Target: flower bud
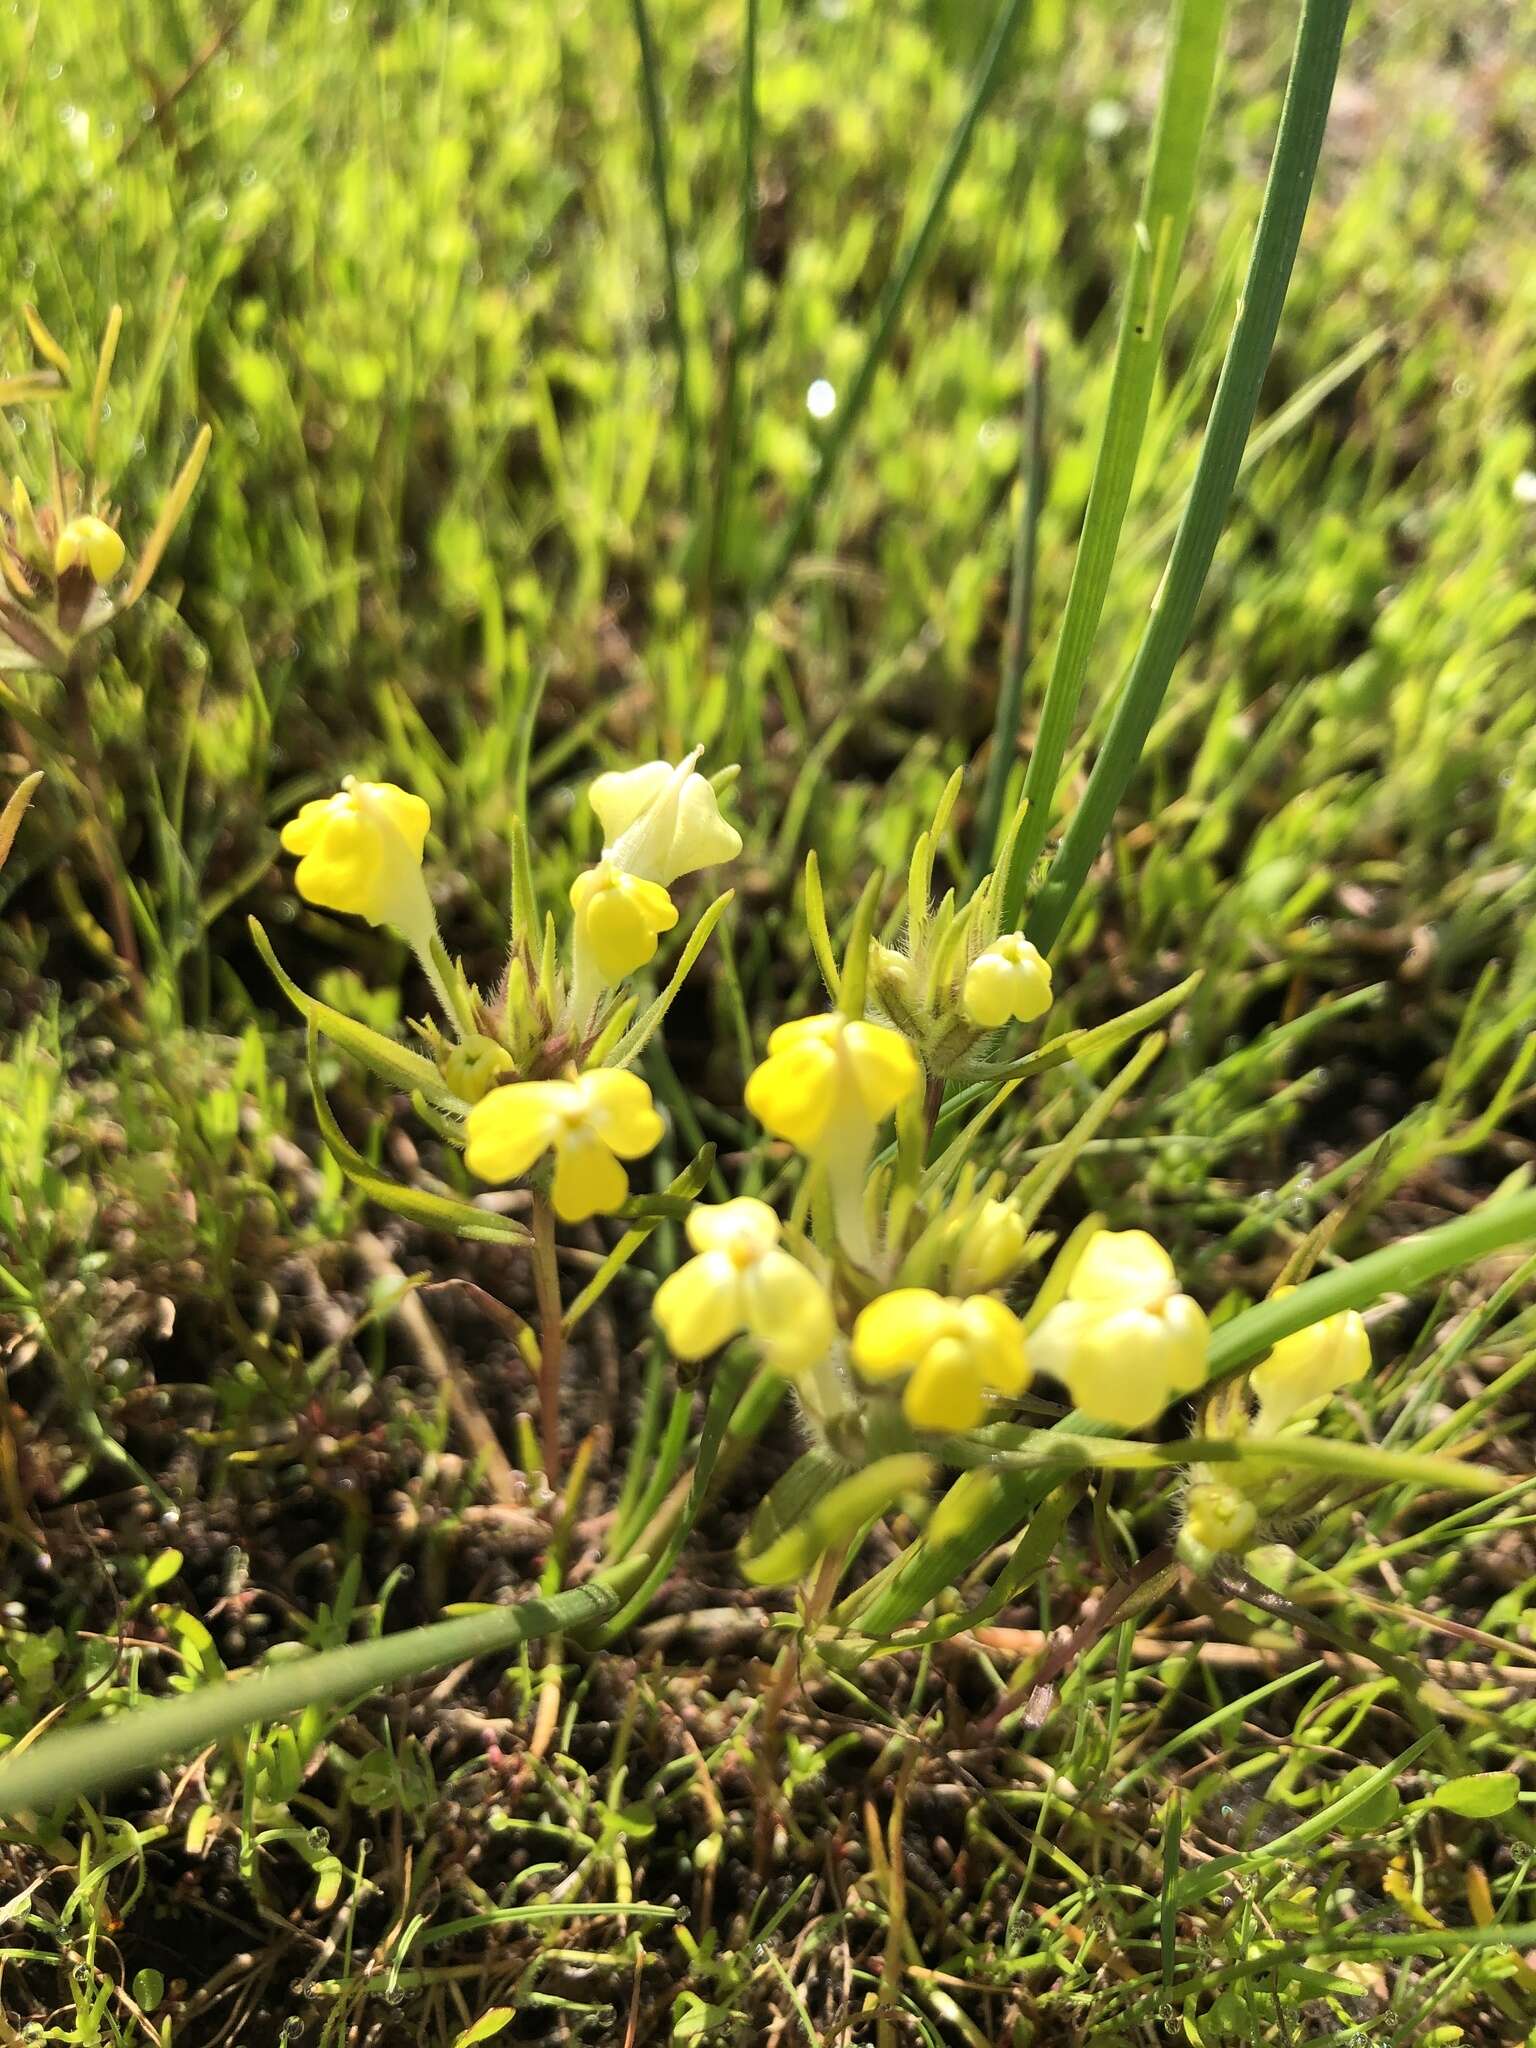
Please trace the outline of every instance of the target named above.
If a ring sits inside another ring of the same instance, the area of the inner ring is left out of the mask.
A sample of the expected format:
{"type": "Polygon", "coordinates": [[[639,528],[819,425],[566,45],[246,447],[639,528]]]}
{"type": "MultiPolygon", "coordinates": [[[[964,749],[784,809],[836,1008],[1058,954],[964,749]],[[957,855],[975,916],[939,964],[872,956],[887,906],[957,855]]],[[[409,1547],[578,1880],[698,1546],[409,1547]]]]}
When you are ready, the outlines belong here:
{"type": "Polygon", "coordinates": [[[1243,1551],[1256,1530],[1258,1518],[1254,1504],[1234,1487],[1222,1481],[1207,1481],[1192,1486],[1185,1499],[1180,1548],[1189,1552],[1189,1561],[1199,1566],[1211,1557],[1243,1551]]]}
{"type": "Polygon", "coordinates": [[[1033,1022],[1046,1013],[1052,1002],[1052,977],[1049,963],[1022,933],[1015,932],[999,936],[972,961],[966,972],[962,990],[962,1005],[969,1021],[981,1029],[996,1029],[1010,1021],[1033,1022]]]}
{"type": "Polygon", "coordinates": [[[964,1231],[950,1276],[956,1292],[977,1293],[997,1288],[1013,1274],[1022,1258],[1028,1234],[1020,1213],[1011,1203],[987,1198],[964,1231]]]}

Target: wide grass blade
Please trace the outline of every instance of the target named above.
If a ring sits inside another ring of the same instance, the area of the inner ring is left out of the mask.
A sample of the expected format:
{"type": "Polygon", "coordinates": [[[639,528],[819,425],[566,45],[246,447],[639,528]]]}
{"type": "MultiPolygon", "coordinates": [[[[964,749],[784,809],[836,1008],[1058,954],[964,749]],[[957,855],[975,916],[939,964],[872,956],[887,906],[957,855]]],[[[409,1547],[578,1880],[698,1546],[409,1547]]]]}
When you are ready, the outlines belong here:
{"type": "Polygon", "coordinates": [[[256,1673],[215,1681],[187,1695],[147,1703],[111,1720],[100,1720],[44,1738],[0,1762],[0,1815],[46,1809],[59,1799],[93,1792],[221,1740],[255,1724],[278,1720],[307,1708],[365,1694],[461,1660],[501,1652],[523,1642],[593,1624],[613,1613],[649,1568],[649,1558],[636,1555],[607,1575],[575,1590],[397,1633],[380,1639],[272,1664],[256,1673]]]}
{"type": "MultiPolygon", "coordinates": [[[[1140,754],[1189,632],[1227,511],[1274,342],[1317,166],[1348,13],[1348,0],[1305,0],[1252,256],[1192,487],[1151,617],[1119,699],[1105,742],[1025,930],[1036,945],[1047,951],[1061,933],[1106,834],[1140,754]]],[[[1010,875],[1009,904],[1021,905],[1027,870],[1010,875]]]]}
{"type": "MultiPolygon", "coordinates": [[[[1181,264],[1226,17],[1226,0],[1179,0],[1155,126],[1142,206],[1136,223],[1107,408],[1080,542],[1025,784],[1030,809],[1014,848],[1004,894],[1004,929],[1017,926],[1029,874],[1046,840],[1058,780],[1084,683],[1142,447],[1167,319],[1181,264]]],[[[990,836],[978,841],[990,859],[997,839],[995,818],[990,836]]],[[[1010,752],[1017,711],[1004,746],[1010,752]]]]}

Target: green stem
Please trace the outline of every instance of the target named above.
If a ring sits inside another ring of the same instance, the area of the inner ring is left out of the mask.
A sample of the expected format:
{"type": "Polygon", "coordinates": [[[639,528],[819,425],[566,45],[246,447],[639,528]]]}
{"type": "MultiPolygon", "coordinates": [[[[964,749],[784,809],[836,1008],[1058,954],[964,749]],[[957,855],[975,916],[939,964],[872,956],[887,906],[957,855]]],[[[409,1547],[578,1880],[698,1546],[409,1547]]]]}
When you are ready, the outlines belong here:
{"type": "MultiPolygon", "coordinates": [[[[1150,619],[1088,783],[1025,929],[1036,945],[1048,951],[1066,924],[1131,777],[1189,632],[1218,541],[1274,342],[1321,149],[1348,11],[1348,0],[1305,0],[1272,162],[1250,264],[1192,487],[1150,619]]],[[[1010,901],[1022,898],[1023,878],[1015,873],[1010,901]]]]}
{"type": "Polygon", "coordinates": [[[974,831],[971,882],[973,890],[996,857],[1008,776],[1014,760],[1024,676],[1031,657],[1039,525],[1045,486],[1044,433],[1046,357],[1038,334],[1031,329],[1026,342],[1029,364],[1029,385],[1020,463],[1021,512],[1013,552],[1005,643],[1006,666],[997,701],[985,784],[974,831]]]}
{"type": "Polygon", "coordinates": [[[942,222],[951,192],[968,158],[975,130],[1001,79],[1004,59],[1016,28],[1031,0],[1002,0],[967,105],[954,132],[932,186],[919,226],[884,292],[862,360],[823,445],[817,466],[784,528],[781,543],[755,595],[752,612],[771,601],[809,533],[818,510],[832,482],[888,352],[906,302],[942,222]]]}
{"type": "Polygon", "coordinates": [[[650,184],[663,247],[666,282],[666,316],[677,364],[676,409],[683,440],[685,493],[690,512],[695,508],[697,483],[697,432],[691,399],[686,331],[682,317],[677,239],[669,195],[669,156],[668,129],[661,87],[659,64],[646,0],[631,0],[631,11],[640,54],[644,101],[650,141],[650,184]]]}
{"type": "Polygon", "coordinates": [[[532,1194],[533,1270],[539,1322],[540,1360],[538,1371],[541,1421],[541,1447],[547,1485],[558,1493],[561,1457],[560,1432],[561,1380],[564,1346],[564,1329],[560,1292],[554,1210],[545,1190],[536,1186],[532,1194]]]}
{"type": "MultiPolygon", "coordinates": [[[[1004,930],[1017,928],[1030,874],[1045,844],[1064,755],[1078,707],[1142,447],[1167,318],[1180,269],[1226,16],[1226,0],[1178,0],[1120,319],[1110,390],[1082,533],[1025,783],[1028,812],[1014,847],[1004,891],[1004,930]]],[[[1017,712],[1004,744],[1011,754],[1017,712]]]]}
{"type": "Polygon", "coordinates": [[[108,1721],[99,1720],[44,1738],[0,1762],[0,1815],[44,1811],[61,1799],[91,1793],[219,1741],[254,1724],[279,1720],[307,1708],[357,1696],[459,1661],[502,1652],[519,1643],[598,1621],[614,1612],[648,1568],[649,1560],[638,1556],[580,1589],[275,1664],[198,1688],[194,1693],[144,1704],[108,1721]]]}

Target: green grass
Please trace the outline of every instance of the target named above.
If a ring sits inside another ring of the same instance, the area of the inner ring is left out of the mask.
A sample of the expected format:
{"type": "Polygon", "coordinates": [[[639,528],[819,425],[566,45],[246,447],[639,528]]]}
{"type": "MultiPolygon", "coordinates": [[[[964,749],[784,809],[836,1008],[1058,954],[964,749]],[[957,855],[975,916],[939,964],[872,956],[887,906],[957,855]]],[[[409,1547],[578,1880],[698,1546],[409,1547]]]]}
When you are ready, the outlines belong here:
{"type": "MultiPolygon", "coordinates": [[[[540,885],[560,891],[596,841],[579,789],[592,770],[699,742],[740,763],[738,900],[650,1078],[680,1118],[671,1175],[708,1138],[740,1179],[742,1074],[770,1023],[818,987],[797,875],[814,846],[839,939],[871,867],[899,873],[952,768],[974,762],[939,866],[966,873],[1006,644],[1033,333],[1048,365],[1024,735],[1038,720],[1084,520],[1163,48],[1162,7],[1025,8],[880,355],[870,352],[983,62],[989,12],[943,0],[757,8],[754,219],[740,215],[743,5],[651,0],[653,108],[628,6],[91,5],[0,13],[7,193],[0,242],[21,369],[24,300],[87,362],[113,302],[127,311],[102,453],[128,536],[144,535],[204,419],[214,452],[149,599],[121,622],[87,691],[104,817],[135,887],[146,994],[124,994],[74,792],[51,776],[0,879],[0,1326],[5,1374],[2,1734],[75,1725],[293,1644],[330,1649],[615,1556],[695,1465],[715,1367],[677,1388],[645,1315],[676,1235],[665,1226],[590,1319],[570,1440],[594,1439],[583,1511],[551,1532],[516,1348],[462,1281],[526,1307],[518,1256],[401,1227],[362,1199],[317,1144],[299,1037],[245,931],[254,911],[306,986],[385,1029],[425,1004],[388,940],[300,907],[276,858],[276,825],[349,768],[389,775],[432,801],[431,868],[448,937],[488,982],[498,967],[511,819],[527,814],[540,885]],[[813,381],[849,400],[867,363],[863,410],[820,483],[813,381]],[[465,1425],[465,1388],[512,1475],[501,1487],[465,1425]],[[659,106],[677,298],[654,203],[659,106]]],[[[946,1629],[1004,1562],[945,1592],[920,1643],[861,1664],[741,1580],[732,1547],[793,1445],[781,1416],[725,1447],[711,1505],[659,1591],[596,1651],[569,1637],[228,1740],[161,1778],[0,1832],[0,2039],[174,2044],[273,2039],[443,2043],[505,2006],[507,2041],[1094,2042],[1519,2042],[1536,2027],[1533,1787],[1494,1811],[1531,1745],[1531,1500],[1383,1490],[1300,1522],[1243,1586],[1182,1585],[1140,1613],[1113,1603],[1176,1517],[1176,1476],[1106,1473],[985,1627],[946,1629]],[[775,1703],[783,1643],[798,1643],[798,1685],[775,1703]]],[[[1488,0],[1469,11],[1357,9],[1320,178],[1232,515],[1145,754],[1057,957],[1058,1021],[1093,1024],[1204,970],[1137,1091],[1087,1147],[1051,1221],[1150,1222],[1206,1303],[1258,1298],[1324,1216],[1349,1257],[1460,1213],[1529,1161],[1536,744],[1530,730],[1536,417],[1532,23],[1488,0]]],[[[1277,124],[1292,12],[1234,3],[1147,435],[1063,773],[1065,812],[1103,739],[1190,488],[1277,124]]],[[[1529,1470],[1530,1274],[1511,1253],[1372,1315],[1378,1372],[1348,1410],[1366,1443],[1468,1447],[1512,1476],[1529,1470]]],[[[349,1137],[394,1178],[462,1189],[455,1159],[329,1053],[321,1074],[349,1137]]],[[[986,1141],[1023,1167],[1083,1114],[1094,1081],[1063,1067],[986,1141]]],[[[41,415],[0,412],[3,461],[42,482],[41,415]]],[[[84,406],[54,408],[66,453],[81,453],[84,406]]],[[[566,1279],[590,1279],[600,1241],[575,1237],[566,1279]]],[[[914,1533],[899,1516],[869,1553],[878,1568],[914,1533]]],[[[7,722],[4,788],[31,759],[7,722]]]]}

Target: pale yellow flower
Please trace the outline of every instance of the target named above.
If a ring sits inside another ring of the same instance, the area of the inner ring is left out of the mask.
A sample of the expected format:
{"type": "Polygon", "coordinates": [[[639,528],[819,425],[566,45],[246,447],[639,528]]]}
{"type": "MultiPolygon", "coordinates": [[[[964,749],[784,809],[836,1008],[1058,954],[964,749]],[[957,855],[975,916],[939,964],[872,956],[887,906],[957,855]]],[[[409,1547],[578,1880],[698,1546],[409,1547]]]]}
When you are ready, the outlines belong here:
{"type": "Polygon", "coordinates": [[[1269,1434],[1321,1404],[1369,1370],[1371,1359],[1369,1338],[1361,1315],[1348,1309],[1281,1339],[1249,1377],[1260,1403],[1259,1428],[1269,1434]]]}
{"type": "Polygon", "coordinates": [[[65,525],[55,542],[54,563],[56,572],[61,575],[84,562],[95,582],[104,585],[116,575],[125,560],[125,545],[117,530],[96,515],[79,515],[65,525]]]}
{"type": "Polygon", "coordinates": [[[304,899],[321,907],[354,914],[401,931],[420,952],[428,949],[436,927],[420,864],[431,815],[426,801],[389,783],[370,783],[348,776],[335,796],[307,802],[281,834],[283,849],[300,856],[294,882],[304,899]]]}
{"type": "Polygon", "coordinates": [[[656,954],[660,934],[675,927],[678,914],[665,888],[616,868],[607,860],[578,876],[569,893],[575,917],[577,975],[584,987],[591,984],[583,970],[590,961],[591,977],[601,986],[610,986],[649,962],[656,954]]]}
{"type": "Polygon", "coordinates": [[[571,1223],[617,1209],[628,1196],[628,1178],[621,1161],[635,1159],[653,1150],[663,1134],[664,1126],[644,1079],[624,1070],[594,1069],[568,1080],[516,1082],[496,1087],[473,1106],[467,1119],[466,1163],[473,1174],[489,1182],[504,1182],[525,1175],[551,1149],[556,1154],[552,1196],[556,1213],[571,1223]]]}
{"type": "Polygon", "coordinates": [[[655,1297],[654,1312],[674,1353],[683,1360],[698,1360],[744,1331],[757,1340],[769,1362],[788,1378],[808,1370],[824,1356],[836,1331],[833,1308],[825,1287],[811,1272],[779,1244],[781,1225],[775,1212],[762,1202],[745,1196],[723,1204],[695,1206],[686,1223],[687,1236],[697,1255],[664,1280],[655,1297]]]}
{"type": "Polygon", "coordinates": [[[770,1132],[813,1157],[843,1145],[863,1144],[875,1126],[921,1086],[921,1071],[910,1043],[889,1026],[829,1014],[789,1022],[777,1028],[768,1039],[768,1056],[749,1077],[745,1092],[746,1105],[770,1132]]]}
{"type": "Polygon", "coordinates": [[[907,1421],[919,1431],[954,1432],[974,1428],[984,1417],[989,1395],[1016,1398],[1028,1386],[1030,1375],[1024,1332],[1016,1316],[994,1297],[982,1294],[963,1299],[945,1297],[927,1288],[902,1288],[878,1297],[859,1314],[852,1335],[852,1359],[863,1377],[876,1382],[905,1377],[902,1404],[907,1421]]]}
{"type": "Polygon", "coordinates": [[[697,749],[677,766],[658,760],[624,771],[604,773],[595,779],[588,794],[604,833],[603,861],[626,874],[667,887],[681,876],[735,857],[743,846],[739,833],[721,816],[713,786],[694,767],[703,749],[697,749]]]}
{"type": "Polygon", "coordinates": [[[1065,1299],[1046,1314],[1031,1342],[1035,1368],[1063,1381],[1076,1407],[1093,1418],[1130,1430],[1151,1423],[1177,1395],[1194,1392],[1205,1378],[1209,1325],[1197,1302],[1179,1290],[1175,1269],[1166,1251],[1146,1231],[1100,1232],[1088,1242],[1069,1283],[1065,1299]]]}
{"type": "Polygon", "coordinates": [[[1026,1227],[1018,1210],[1010,1203],[993,1199],[984,1201],[962,1236],[951,1276],[953,1286],[962,1293],[981,1292],[997,1287],[1014,1272],[1023,1254],[1027,1238],[1026,1227]]]}
{"type": "Polygon", "coordinates": [[[982,1029],[995,1029],[1010,1021],[1033,1022],[1046,1013],[1052,1003],[1052,975],[1049,963],[1021,932],[1000,935],[970,963],[962,986],[962,1004],[968,1020],[982,1029]]]}

